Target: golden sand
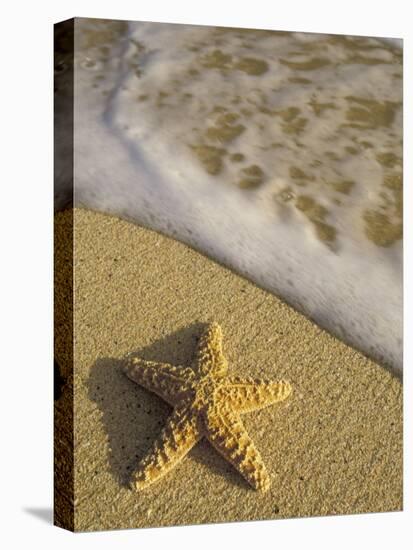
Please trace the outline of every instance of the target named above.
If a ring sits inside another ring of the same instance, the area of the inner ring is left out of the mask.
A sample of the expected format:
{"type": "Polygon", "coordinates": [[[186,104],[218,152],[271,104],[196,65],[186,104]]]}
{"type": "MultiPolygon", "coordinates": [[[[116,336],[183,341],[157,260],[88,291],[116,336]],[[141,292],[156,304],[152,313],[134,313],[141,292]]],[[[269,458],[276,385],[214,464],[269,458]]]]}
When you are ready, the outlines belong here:
{"type": "MultiPolygon", "coordinates": [[[[170,525],[204,523],[402,510],[402,384],[396,376],[333,337],[269,293],[175,240],[113,217],[84,210],[75,210],[74,358],[75,424],[75,529],[80,531],[170,525]],[[261,454],[272,481],[268,493],[259,494],[205,441],[201,441],[173,471],[143,492],[132,491],[128,485],[135,468],[163,426],[171,408],[158,397],[130,381],[121,370],[122,358],[132,350],[147,360],[186,365],[191,360],[202,323],[215,319],[224,330],[224,349],[232,374],[290,381],[295,391],[286,402],[243,416],[243,421],[261,454]]],[[[56,228],[67,222],[70,211],[56,215],[56,228]]],[[[66,365],[61,347],[56,346],[57,362],[66,365]]],[[[66,384],[59,400],[65,399],[66,384]]],[[[67,364],[62,375],[67,377],[67,364]]]]}

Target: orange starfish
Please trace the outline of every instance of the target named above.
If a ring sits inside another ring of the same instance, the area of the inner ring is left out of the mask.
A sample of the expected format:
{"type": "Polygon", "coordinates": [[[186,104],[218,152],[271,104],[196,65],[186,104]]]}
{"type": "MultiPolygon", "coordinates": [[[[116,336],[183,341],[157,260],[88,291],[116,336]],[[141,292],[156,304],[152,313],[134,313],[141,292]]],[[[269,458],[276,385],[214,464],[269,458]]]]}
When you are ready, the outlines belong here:
{"type": "Polygon", "coordinates": [[[270,479],[261,457],[241,421],[240,414],[252,411],[286,399],[292,391],[290,384],[285,381],[274,382],[227,375],[228,365],[222,351],[222,332],[218,323],[211,323],[201,337],[192,368],[148,361],[133,356],[127,359],[124,368],[125,372],[130,379],[158,395],[175,408],[160,435],[144,458],[139,462],[134,480],[137,489],[143,489],[158,480],[178,464],[189,451],[202,437],[206,437],[212,444],[242,475],[256,490],[265,491],[270,487],[270,479]]]}

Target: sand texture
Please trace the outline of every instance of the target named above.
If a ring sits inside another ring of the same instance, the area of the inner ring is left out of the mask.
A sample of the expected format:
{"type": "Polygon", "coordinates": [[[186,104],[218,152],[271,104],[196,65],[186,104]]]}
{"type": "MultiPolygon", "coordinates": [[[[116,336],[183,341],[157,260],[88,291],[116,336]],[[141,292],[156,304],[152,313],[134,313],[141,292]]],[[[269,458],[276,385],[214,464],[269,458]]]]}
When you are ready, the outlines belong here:
{"type": "MultiPolygon", "coordinates": [[[[402,510],[402,383],[396,376],[339,341],[274,296],[175,240],[113,217],[84,210],[75,210],[74,269],[74,363],[75,529],[80,531],[372,512],[402,510]],[[156,438],[172,408],[158,397],[129,380],[121,370],[122,359],[128,352],[137,352],[143,359],[189,365],[203,322],[217,320],[224,332],[224,351],[232,374],[277,380],[289,379],[294,391],[287,400],[241,417],[261,455],[271,478],[271,487],[264,495],[256,491],[203,439],[170,474],[143,492],[132,491],[128,485],[136,464],[156,438]]],[[[56,225],[65,223],[70,212],[56,214],[56,225]]]]}

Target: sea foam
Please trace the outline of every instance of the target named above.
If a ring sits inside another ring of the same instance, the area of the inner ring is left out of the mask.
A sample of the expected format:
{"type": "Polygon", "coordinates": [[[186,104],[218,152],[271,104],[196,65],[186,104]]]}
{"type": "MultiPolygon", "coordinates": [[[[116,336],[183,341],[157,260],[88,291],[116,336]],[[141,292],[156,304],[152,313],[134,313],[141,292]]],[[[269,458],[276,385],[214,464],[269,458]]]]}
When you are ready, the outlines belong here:
{"type": "Polygon", "coordinates": [[[75,64],[75,204],[114,214],[171,235],[230,267],[287,301],[327,330],[381,362],[402,370],[402,79],[401,50],[395,43],[370,38],[147,23],[129,23],[76,19],[75,64]]]}

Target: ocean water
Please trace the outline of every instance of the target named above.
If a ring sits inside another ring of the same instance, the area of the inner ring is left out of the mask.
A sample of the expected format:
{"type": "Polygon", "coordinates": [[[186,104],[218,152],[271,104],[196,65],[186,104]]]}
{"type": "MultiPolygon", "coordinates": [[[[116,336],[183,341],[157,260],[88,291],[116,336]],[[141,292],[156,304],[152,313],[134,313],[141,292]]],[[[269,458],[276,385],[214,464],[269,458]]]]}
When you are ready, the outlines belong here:
{"type": "MultiPolygon", "coordinates": [[[[171,235],[226,265],[274,293],[338,337],[377,360],[402,371],[402,50],[400,41],[389,39],[166,24],[77,19],[75,30],[75,204],[120,216],[171,235]]],[[[67,181],[57,176],[57,207],[67,181]]]]}

